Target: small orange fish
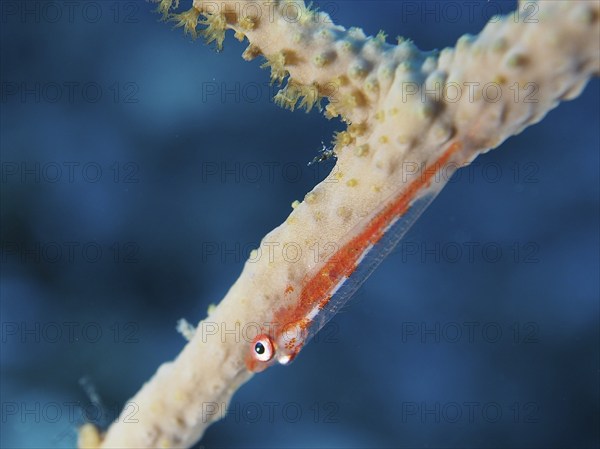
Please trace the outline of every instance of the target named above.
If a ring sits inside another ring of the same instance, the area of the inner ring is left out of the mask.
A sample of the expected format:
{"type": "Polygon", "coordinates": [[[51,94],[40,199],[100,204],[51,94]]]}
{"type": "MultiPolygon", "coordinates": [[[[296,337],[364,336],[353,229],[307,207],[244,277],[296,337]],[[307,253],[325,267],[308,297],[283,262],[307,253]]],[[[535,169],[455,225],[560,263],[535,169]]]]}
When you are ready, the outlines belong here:
{"type": "MultiPolygon", "coordinates": [[[[342,307],[381,262],[394,248],[411,226],[444,186],[450,171],[455,170],[458,164],[452,163],[463,146],[456,142],[448,147],[442,155],[396,195],[372,218],[357,226],[357,230],[349,240],[338,248],[317,271],[306,276],[298,296],[298,301],[292,306],[287,306],[275,311],[273,320],[277,323],[286,323],[270,332],[258,335],[251,343],[246,359],[246,366],[250,371],[259,372],[277,362],[285,365],[292,361],[303,347],[342,307]],[[438,177],[436,185],[431,182],[444,169],[444,177],[438,177]]],[[[289,293],[289,285],[285,293],[289,293]]]]}

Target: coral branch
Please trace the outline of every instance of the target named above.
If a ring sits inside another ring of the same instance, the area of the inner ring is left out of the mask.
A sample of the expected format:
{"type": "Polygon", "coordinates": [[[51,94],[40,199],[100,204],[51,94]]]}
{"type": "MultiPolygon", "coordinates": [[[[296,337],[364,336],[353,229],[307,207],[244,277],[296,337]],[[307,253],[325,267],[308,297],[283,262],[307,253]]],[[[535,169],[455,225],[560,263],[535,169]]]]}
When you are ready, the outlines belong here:
{"type": "MultiPolygon", "coordinates": [[[[541,1],[536,18],[523,13],[518,21],[512,16],[494,18],[478,36],[462,36],[454,47],[438,52],[421,52],[410,41],[400,39],[397,45],[386,43],[383,33],[368,38],[360,29],[335,26],[326,14],[313,11],[298,1],[256,2],[195,0],[192,10],[171,17],[193,35],[199,32],[220,50],[227,29],[233,29],[237,38],[250,41],[243,58],[266,57],[272,81],[287,84],[276,97],[281,106],[313,108],[327,97],[326,116],[343,118],[349,128],[336,136],[335,150],[338,156],[334,178],[315,187],[283,223],[264,238],[263,242],[294,242],[301,248],[301,259],[290,263],[279,254],[246,263],[240,277],[207,319],[199,323],[198,331],[174,362],[165,363],[131,400],[138,407],[137,424],[128,423],[123,416],[109,428],[101,443],[102,448],[188,447],[196,442],[218,414],[207,414],[206,403],[227,403],[235,391],[252,376],[245,362],[251,342],[238,339],[206,339],[208,327],[217,323],[230,329],[245,323],[261,323],[273,320],[273,311],[299,300],[291,287],[301,285],[307,277],[326,262],[309,257],[311,247],[323,248],[327,242],[346,242],[407,183],[406,163],[427,164],[437,161],[451,142],[459,142],[461,150],[453,161],[461,166],[537,121],[561,101],[578,96],[591,75],[600,73],[600,2],[541,1]]],[[[98,437],[86,427],[80,446],[96,446],[98,437]]],[[[172,10],[173,0],[162,0],[158,9],[164,13],[172,10]]]]}

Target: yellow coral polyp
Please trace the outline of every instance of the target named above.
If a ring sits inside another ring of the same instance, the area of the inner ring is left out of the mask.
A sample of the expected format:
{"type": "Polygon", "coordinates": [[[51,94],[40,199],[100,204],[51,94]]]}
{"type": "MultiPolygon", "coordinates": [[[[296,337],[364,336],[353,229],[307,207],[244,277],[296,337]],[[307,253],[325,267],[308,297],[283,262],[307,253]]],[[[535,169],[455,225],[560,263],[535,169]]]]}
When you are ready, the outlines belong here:
{"type": "Polygon", "coordinates": [[[199,21],[200,12],[197,9],[192,7],[192,8],[184,12],[177,14],[173,15],[170,20],[177,22],[175,25],[176,28],[183,27],[185,34],[190,34],[195,40],[198,36],[196,29],[199,21]]]}
{"type": "Polygon", "coordinates": [[[379,89],[379,84],[377,80],[375,79],[371,80],[369,80],[365,82],[365,89],[369,92],[377,92],[379,89]]]}
{"type": "Polygon", "coordinates": [[[351,94],[346,94],[341,96],[338,106],[338,108],[343,116],[347,112],[352,112],[353,109],[357,107],[358,103],[356,95],[351,94]]]}
{"type": "Polygon", "coordinates": [[[179,5],[179,0],[159,0],[159,4],[157,8],[157,12],[161,14],[163,17],[163,19],[167,18],[171,9],[176,9],[179,5]]]}
{"type": "Polygon", "coordinates": [[[287,85],[276,94],[274,98],[274,102],[279,106],[286,109],[290,109],[292,111],[295,109],[297,102],[300,97],[300,93],[298,87],[297,89],[296,84],[290,81],[287,85]]]}
{"type": "Polygon", "coordinates": [[[315,55],[313,59],[313,62],[315,66],[321,68],[326,66],[332,62],[333,58],[331,54],[325,53],[321,53],[316,55],[315,55]]]}
{"type": "Polygon", "coordinates": [[[385,121],[385,111],[381,110],[379,111],[377,111],[374,116],[375,120],[376,120],[382,123],[385,121]]]}
{"type": "Polygon", "coordinates": [[[387,34],[382,30],[380,30],[374,38],[376,43],[381,44],[385,44],[386,42],[387,34]]]}
{"type": "Polygon", "coordinates": [[[320,102],[322,98],[319,92],[318,84],[317,86],[315,82],[313,85],[307,86],[303,86],[302,91],[302,97],[298,108],[305,108],[307,113],[311,111],[314,106],[321,110],[320,102]]]}
{"type": "Polygon", "coordinates": [[[353,143],[354,139],[349,132],[345,131],[341,131],[343,132],[336,132],[334,135],[334,143],[336,147],[344,147],[349,145],[353,143]]]}
{"type": "Polygon", "coordinates": [[[342,50],[347,53],[349,53],[354,52],[355,48],[353,43],[349,41],[343,41],[341,45],[342,50]]]}
{"type": "Polygon", "coordinates": [[[280,90],[276,95],[274,99],[275,103],[282,107],[289,109],[293,111],[296,107],[301,108],[305,108],[307,113],[311,111],[316,105],[321,110],[320,103],[322,97],[319,93],[318,85],[314,83],[311,85],[303,85],[290,80],[284,89],[280,90]]]}
{"type": "MultiPolygon", "coordinates": [[[[317,8],[313,6],[312,1],[309,5],[299,11],[298,22],[303,25],[307,24],[309,22],[314,21],[317,13],[317,8]]],[[[303,4],[296,3],[297,6],[301,6],[303,4]]]]}
{"type": "Polygon", "coordinates": [[[363,157],[367,155],[369,151],[369,145],[367,144],[362,144],[355,148],[354,154],[358,157],[363,157]]]}
{"type": "Polygon", "coordinates": [[[348,132],[354,137],[363,136],[367,129],[367,124],[364,122],[361,123],[355,123],[351,124],[348,128],[348,132]]]}
{"type": "Polygon", "coordinates": [[[317,196],[315,193],[311,192],[308,192],[305,197],[305,201],[309,204],[313,204],[316,202],[317,196]]]}
{"type": "Polygon", "coordinates": [[[334,105],[330,103],[325,108],[325,116],[327,119],[331,119],[339,116],[340,114],[336,109],[334,105]]]}
{"type": "Polygon", "coordinates": [[[239,26],[245,31],[250,31],[254,29],[256,25],[256,23],[254,19],[248,16],[245,16],[238,21],[239,26]]]}
{"type": "Polygon", "coordinates": [[[207,14],[204,19],[199,22],[206,27],[201,33],[205,39],[207,44],[215,43],[217,51],[221,51],[223,47],[223,42],[225,38],[225,33],[227,24],[226,19],[224,14],[221,13],[217,14],[207,14]]]}
{"type": "Polygon", "coordinates": [[[281,84],[288,75],[289,73],[285,67],[286,62],[286,58],[284,52],[280,52],[270,57],[267,57],[267,61],[261,65],[261,68],[271,68],[271,74],[270,76],[272,84],[276,82],[281,84]]]}
{"type": "Polygon", "coordinates": [[[242,54],[242,58],[247,61],[250,61],[254,59],[262,53],[259,47],[253,44],[250,44],[242,54]]]}

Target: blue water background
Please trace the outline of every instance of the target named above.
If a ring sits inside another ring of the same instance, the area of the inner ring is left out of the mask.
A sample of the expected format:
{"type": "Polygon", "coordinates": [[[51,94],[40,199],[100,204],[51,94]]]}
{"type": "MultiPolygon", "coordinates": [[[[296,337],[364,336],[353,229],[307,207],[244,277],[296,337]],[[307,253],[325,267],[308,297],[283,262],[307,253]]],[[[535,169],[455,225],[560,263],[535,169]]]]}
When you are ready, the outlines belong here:
{"type": "MultiPolygon", "coordinates": [[[[251,248],[290,213],[290,205],[327,174],[332,165],[305,166],[343,125],[314,113],[284,111],[272,103],[267,71],[239,58],[244,46],[228,35],[222,54],[160,21],[149,2],[64,2],[2,2],[0,75],[2,79],[1,128],[2,193],[1,358],[2,448],[73,447],[76,427],[85,416],[101,420],[117,412],[163,362],[173,358],[185,344],[174,325],[183,316],[193,323],[205,316],[208,305],[219,301],[237,277],[251,248]],[[85,376],[105,405],[100,418],[80,382],[85,376]]],[[[267,447],[481,447],[526,448],[599,447],[599,391],[599,81],[593,80],[578,99],[563,104],[539,123],[478,159],[476,165],[455,177],[400,245],[327,328],[289,367],[275,367],[256,377],[235,395],[230,414],[208,430],[202,443],[206,447],[250,448],[267,447]]],[[[486,3],[353,2],[315,2],[341,25],[362,27],[369,35],[385,29],[391,42],[396,35],[411,37],[423,49],[450,47],[463,32],[478,33],[493,12],[512,10],[514,3],[486,3]]]]}

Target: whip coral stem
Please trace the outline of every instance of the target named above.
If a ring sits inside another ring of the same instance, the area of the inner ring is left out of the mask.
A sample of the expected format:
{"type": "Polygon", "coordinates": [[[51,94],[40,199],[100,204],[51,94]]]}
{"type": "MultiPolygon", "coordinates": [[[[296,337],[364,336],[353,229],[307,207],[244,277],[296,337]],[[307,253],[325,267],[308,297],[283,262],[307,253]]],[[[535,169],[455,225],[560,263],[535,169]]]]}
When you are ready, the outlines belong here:
{"type": "MultiPolygon", "coordinates": [[[[243,272],[208,318],[198,323],[198,331],[174,361],[165,363],[131,400],[138,408],[136,425],[119,418],[101,438],[88,427],[81,434],[81,446],[109,448],[191,447],[218,416],[206,413],[204,403],[228,403],[236,390],[253,375],[254,363],[247,364],[254,342],[232,338],[201,338],[203,328],[216,323],[229,329],[244,323],[272,324],[289,318],[284,311],[302,309],[302,316],[311,318],[311,310],[335,290],[337,280],[349,276],[361,257],[351,258],[333,278],[322,284],[309,276],[313,273],[325,273],[330,255],[322,251],[316,261],[310,248],[324,248],[329,244],[357,246],[361,255],[395,216],[402,215],[427,181],[415,181],[423,173],[414,167],[434,167],[438,164],[465,164],[537,121],[563,100],[576,98],[592,75],[600,73],[600,3],[584,1],[541,1],[536,22],[517,21],[501,16],[489,22],[478,36],[462,36],[454,47],[437,52],[422,52],[408,40],[400,39],[397,45],[386,44],[384,32],[369,38],[359,29],[336,26],[325,13],[314,11],[297,1],[254,2],[194,0],[193,9],[179,17],[173,10],[174,2],[162,0],[160,11],[167,11],[191,34],[198,32],[220,49],[227,30],[233,30],[237,38],[249,40],[244,59],[265,56],[272,81],[287,84],[278,95],[281,104],[292,109],[300,104],[308,109],[328,100],[326,116],[339,117],[349,126],[336,140],[336,181],[319,183],[295,209],[283,224],[265,236],[261,244],[294,242],[300,249],[300,257],[292,262],[279,253],[245,264],[243,272]],[[526,87],[535,87],[535,101],[512,95],[511,86],[526,87]],[[504,94],[493,97],[493,91],[504,94]]],[[[302,345],[287,348],[292,359],[302,345]]]]}

